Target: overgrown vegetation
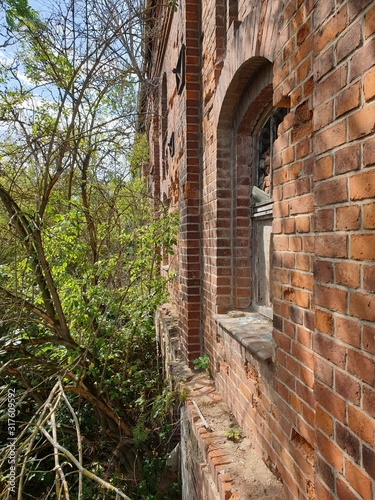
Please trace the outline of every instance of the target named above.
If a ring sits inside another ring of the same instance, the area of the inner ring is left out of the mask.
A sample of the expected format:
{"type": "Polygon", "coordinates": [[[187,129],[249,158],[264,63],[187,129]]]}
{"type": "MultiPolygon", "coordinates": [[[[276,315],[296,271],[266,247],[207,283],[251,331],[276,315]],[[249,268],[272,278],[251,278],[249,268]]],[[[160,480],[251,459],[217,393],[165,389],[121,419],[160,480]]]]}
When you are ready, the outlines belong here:
{"type": "Polygon", "coordinates": [[[173,252],[177,222],[175,214],[165,213],[162,208],[155,214],[145,185],[137,173],[140,166],[147,161],[147,149],[143,136],[138,136],[134,147],[137,83],[142,76],[137,64],[142,38],[140,27],[141,4],[114,0],[69,0],[51,5],[51,10],[43,15],[30,10],[25,1],[7,1],[0,75],[0,261],[1,401],[0,498],[86,499],[119,498],[178,498],[177,478],[165,470],[165,462],[173,437],[171,410],[175,403],[174,396],[165,387],[156,355],[153,316],[155,309],[166,297],[166,279],[160,276],[159,269],[162,253],[173,252]]]}
{"type": "Polygon", "coordinates": [[[209,358],[208,354],[203,354],[203,355],[193,360],[193,365],[196,370],[200,370],[204,371],[207,376],[210,376],[209,362],[209,358]]]}

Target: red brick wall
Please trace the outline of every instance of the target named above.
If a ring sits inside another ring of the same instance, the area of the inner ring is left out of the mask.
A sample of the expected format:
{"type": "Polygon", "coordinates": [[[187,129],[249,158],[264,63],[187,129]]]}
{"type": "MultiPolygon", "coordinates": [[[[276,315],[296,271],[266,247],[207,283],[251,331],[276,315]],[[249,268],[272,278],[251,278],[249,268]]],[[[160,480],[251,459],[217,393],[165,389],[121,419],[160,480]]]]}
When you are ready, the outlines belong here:
{"type": "MultiPolygon", "coordinates": [[[[155,176],[155,195],[166,193],[180,214],[179,246],[175,263],[179,275],[170,292],[179,310],[181,346],[188,361],[205,351],[210,355],[211,367],[217,384],[242,426],[256,434],[255,445],[266,461],[282,475],[288,498],[351,499],[372,499],[375,492],[375,325],[375,2],[370,0],[300,0],[204,1],[188,0],[180,2],[170,21],[164,52],[157,43],[152,52],[150,76],[159,89],[164,71],[167,76],[168,130],[175,133],[176,153],[169,161],[169,178],[163,183],[155,176]],[[216,324],[215,314],[235,309],[247,309],[251,304],[252,239],[249,202],[251,189],[251,129],[272,94],[274,106],[290,109],[281,126],[275,146],[273,177],[274,220],[273,225],[273,338],[276,346],[274,360],[269,364],[257,360],[216,324]],[[177,95],[172,71],[182,42],[186,45],[186,87],[177,95]]],[[[153,118],[150,125],[151,163],[160,169],[160,119],[153,118]]],[[[153,100],[149,98],[151,113],[160,112],[160,96],[157,91],[153,100]]],[[[159,19],[168,25],[165,13],[159,19]]]]}
{"type": "Polygon", "coordinates": [[[313,150],[315,154],[313,191],[316,209],[314,225],[315,235],[315,270],[314,294],[316,311],[315,332],[312,345],[315,353],[315,394],[317,415],[315,428],[317,469],[322,472],[316,483],[326,498],[333,498],[332,491],[340,498],[370,498],[374,493],[375,463],[374,444],[375,418],[374,394],[374,351],[367,340],[375,336],[374,270],[375,244],[374,224],[369,223],[367,213],[374,212],[375,160],[374,124],[375,120],[374,93],[375,77],[374,69],[375,55],[375,2],[344,2],[336,8],[331,2],[319,2],[314,13],[314,79],[314,133],[313,150]]]}

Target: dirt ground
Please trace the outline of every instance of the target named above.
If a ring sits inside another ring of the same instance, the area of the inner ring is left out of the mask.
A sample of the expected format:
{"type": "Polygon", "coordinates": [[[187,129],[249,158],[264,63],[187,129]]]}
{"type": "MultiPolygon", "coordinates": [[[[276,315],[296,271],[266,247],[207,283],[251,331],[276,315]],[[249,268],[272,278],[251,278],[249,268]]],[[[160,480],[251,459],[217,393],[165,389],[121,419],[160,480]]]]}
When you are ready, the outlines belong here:
{"type": "MultiPolygon", "coordinates": [[[[196,403],[204,419],[211,429],[214,437],[209,450],[216,449],[225,452],[230,463],[224,465],[218,473],[229,475],[233,481],[233,491],[238,493],[238,500],[284,500],[283,485],[259,456],[248,438],[243,436],[236,442],[227,438],[228,429],[235,429],[239,427],[233,416],[223,401],[218,401],[210,395],[202,395],[192,387],[197,387],[197,380],[195,376],[189,391],[189,398],[196,403]]],[[[201,424],[197,420],[197,425],[201,424]]]]}

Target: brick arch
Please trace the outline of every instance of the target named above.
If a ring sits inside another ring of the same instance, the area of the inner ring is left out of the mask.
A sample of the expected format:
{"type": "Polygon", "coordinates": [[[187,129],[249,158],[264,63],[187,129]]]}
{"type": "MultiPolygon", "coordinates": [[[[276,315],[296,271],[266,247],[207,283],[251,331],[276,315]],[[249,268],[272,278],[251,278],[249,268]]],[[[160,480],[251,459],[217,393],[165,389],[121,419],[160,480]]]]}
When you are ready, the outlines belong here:
{"type": "Polygon", "coordinates": [[[251,82],[254,76],[265,66],[270,65],[270,62],[266,59],[262,57],[252,57],[252,58],[243,62],[234,75],[227,87],[225,95],[221,105],[217,126],[218,131],[221,130],[226,130],[232,127],[234,116],[238,105],[244,92],[249,86],[249,82],[251,82]]]}
{"type": "Polygon", "coordinates": [[[213,112],[218,127],[225,126],[227,116],[231,114],[234,105],[239,101],[244,85],[255,72],[266,62],[273,62],[281,44],[280,29],[283,18],[282,11],[284,2],[280,0],[267,0],[257,3],[248,15],[239,25],[228,44],[224,65],[222,69],[214,101],[213,112]]]}

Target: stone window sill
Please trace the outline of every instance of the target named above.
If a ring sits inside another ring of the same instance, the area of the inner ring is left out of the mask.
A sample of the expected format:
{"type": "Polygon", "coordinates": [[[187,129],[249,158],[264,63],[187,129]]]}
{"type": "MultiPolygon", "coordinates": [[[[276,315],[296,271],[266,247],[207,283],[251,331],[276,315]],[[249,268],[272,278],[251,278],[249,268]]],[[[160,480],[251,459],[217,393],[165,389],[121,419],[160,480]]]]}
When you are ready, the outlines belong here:
{"type": "Polygon", "coordinates": [[[260,361],[271,362],[273,357],[275,348],[272,336],[272,332],[273,328],[271,320],[256,312],[248,312],[232,311],[226,314],[221,314],[215,315],[215,319],[219,326],[240,343],[249,353],[260,361]]]}

